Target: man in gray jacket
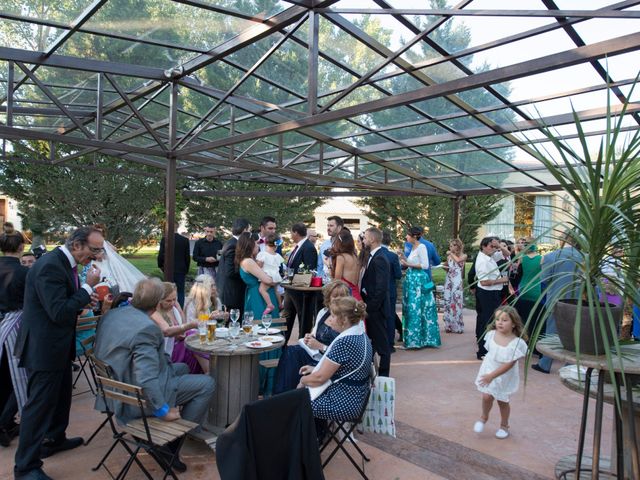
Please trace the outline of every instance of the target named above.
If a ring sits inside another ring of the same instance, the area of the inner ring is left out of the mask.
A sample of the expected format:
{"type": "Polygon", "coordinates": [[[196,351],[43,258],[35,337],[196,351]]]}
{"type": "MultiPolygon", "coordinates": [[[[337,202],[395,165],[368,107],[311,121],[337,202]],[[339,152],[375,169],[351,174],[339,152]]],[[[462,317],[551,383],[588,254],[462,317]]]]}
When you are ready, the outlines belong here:
{"type": "MultiPolygon", "coordinates": [[[[161,330],[150,317],[164,294],[162,283],[157,279],[144,279],[137,284],[130,306],[111,310],[99,324],[96,335],[95,356],[111,367],[117,380],[142,387],[144,396],[149,401],[149,414],[170,421],[182,418],[199,424],[203,421],[214,390],[214,380],[210,376],[189,374],[187,365],[179,363],[172,364],[164,349],[164,339],[161,330]],[[178,407],[182,407],[181,413],[178,407]]],[[[113,407],[118,421],[125,422],[139,416],[139,409],[117,402],[113,407]]],[[[177,471],[186,471],[186,466],[179,461],[175,465],[177,471]]]]}

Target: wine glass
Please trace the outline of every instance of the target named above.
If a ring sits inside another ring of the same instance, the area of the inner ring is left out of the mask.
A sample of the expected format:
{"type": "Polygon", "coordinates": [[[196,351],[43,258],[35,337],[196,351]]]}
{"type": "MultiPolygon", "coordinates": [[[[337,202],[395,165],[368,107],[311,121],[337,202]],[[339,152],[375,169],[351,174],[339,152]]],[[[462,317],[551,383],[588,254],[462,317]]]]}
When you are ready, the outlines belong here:
{"type": "Polygon", "coordinates": [[[240,316],[240,312],[239,309],[235,308],[230,310],[230,318],[232,323],[236,323],[238,320],[240,316]]]}
{"type": "Polygon", "coordinates": [[[265,330],[265,335],[269,333],[269,326],[270,328],[272,322],[272,318],[271,314],[263,314],[261,320],[263,327],[265,330]]]}

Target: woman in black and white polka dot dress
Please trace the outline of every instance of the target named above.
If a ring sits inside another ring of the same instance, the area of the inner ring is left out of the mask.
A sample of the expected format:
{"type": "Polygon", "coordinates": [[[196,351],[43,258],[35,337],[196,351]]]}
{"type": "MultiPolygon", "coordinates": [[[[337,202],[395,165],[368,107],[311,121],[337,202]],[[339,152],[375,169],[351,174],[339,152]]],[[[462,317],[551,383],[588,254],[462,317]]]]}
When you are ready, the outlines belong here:
{"type": "Polygon", "coordinates": [[[302,376],[300,386],[320,386],[330,378],[334,383],[311,403],[315,418],[331,420],[351,420],[357,418],[368,398],[370,389],[369,385],[373,351],[370,341],[360,324],[367,306],[351,297],[342,297],[332,301],[330,308],[331,314],[327,322],[335,330],[342,333],[332,342],[324,357],[317,367],[303,366],[300,371],[302,376]]]}

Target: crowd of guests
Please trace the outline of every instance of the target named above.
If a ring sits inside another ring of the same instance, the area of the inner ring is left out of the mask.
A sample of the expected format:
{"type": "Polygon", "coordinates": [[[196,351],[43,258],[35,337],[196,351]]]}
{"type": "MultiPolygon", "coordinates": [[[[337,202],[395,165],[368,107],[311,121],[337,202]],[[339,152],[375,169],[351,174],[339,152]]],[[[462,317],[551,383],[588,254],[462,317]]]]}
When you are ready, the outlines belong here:
{"type": "MultiPolygon", "coordinates": [[[[78,315],[103,314],[95,332],[95,356],[109,365],[119,380],[141,386],[155,416],[170,421],[181,417],[202,425],[215,384],[209,373],[209,356],[186,349],[185,337],[196,332],[201,317],[227,319],[231,309],[258,319],[265,314],[286,319],[286,347],[263,354],[267,358],[279,358],[277,369],[261,372],[261,388],[264,396],[303,387],[316,387],[332,379],[332,385],[311,403],[315,417],[322,419],[354,419],[366,398],[373,354],[378,354],[378,375],[389,376],[391,354],[395,351],[396,333],[406,349],[441,346],[441,340],[432,269],[442,262],[433,244],[426,239],[420,226],[407,229],[403,251],[392,251],[390,234],[372,226],[355,237],[339,216],[328,217],[327,239],[316,249],[317,233],[299,221],[288,229],[292,244],[285,254],[275,217],[265,216],[255,233],[246,219],[236,219],[231,226],[231,237],[223,244],[216,236],[216,227],[209,225],[191,253],[187,238],[175,234],[173,283],[145,277],[118,254],[107,241],[104,225],[77,228],[61,246],[39,258],[24,251],[25,237],[8,224],[0,237],[0,314],[1,385],[0,444],[5,447],[20,433],[14,471],[17,479],[48,479],[42,468],[42,458],[80,446],[84,439],[66,437],[71,403],[72,365],[80,349],[75,340],[78,315]],[[294,289],[282,289],[282,280],[311,269],[324,280],[322,308],[318,312],[294,289]],[[99,296],[96,287],[102,284],[126,286],[130,293],[112,290],[113,296],[99,296]],[[187,294],[185,281],[191,258],[198,264],[198,274],[187,294]],[[404,269],[401,320],[396,312],[397,285],[404,269]],[[299,344],[287,345],[297,319],[299,344]]],[[[580,254],[570,243],[542,257],[530,239],[520,239],[515,243],[486,236],[466,278],[476,297],[478,356],[483,362],[476,382],[483,395],[482,414],[474,429],[481,432],[495,398],[502,414],[498,438],[508,437],[509,398],[518,386],[516,360],[526,352],[524,319],[527,329],[539,328],[541,285],[546,277],[563,272],[580,254]],[[504,306],[518,293],[514,308],[504,306]]],[[[467,258],[461,240],[452,239],[446,252],[443,315],[445,333],[463,333],[463,283],[467,258]]],[[[116,405],[116,417],[125,422],[135,414],[129,407],[116,405]]],[[[541,357],[534,369],[549,373],[551,360],[541,357]]],[[[187,467],[178,457],[173,465],[177,472],[187,467]]],[[[164,267],[164,242],[157,262],[164,267]]],[[[555,326],[552,316],[545,329],[553,333],[555,326]]]]}

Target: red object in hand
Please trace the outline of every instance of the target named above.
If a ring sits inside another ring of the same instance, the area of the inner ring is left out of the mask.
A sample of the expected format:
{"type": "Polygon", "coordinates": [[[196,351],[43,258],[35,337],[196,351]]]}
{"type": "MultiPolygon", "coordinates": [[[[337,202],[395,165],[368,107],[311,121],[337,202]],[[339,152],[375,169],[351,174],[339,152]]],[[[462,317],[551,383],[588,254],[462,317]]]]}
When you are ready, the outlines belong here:
{"type": "Polygon", "coordinates": [[[97,293],[99,301],[103,301],[108,294],[110,293],[109,288],[107,285],[100,285],[95,287],[95,292],[97,293]]]}
{"type": "Polygon", "coordinates": [[[322,278],[320,277],[312,277],[310,284],[311,287],[322,287],[322,278]]]}

